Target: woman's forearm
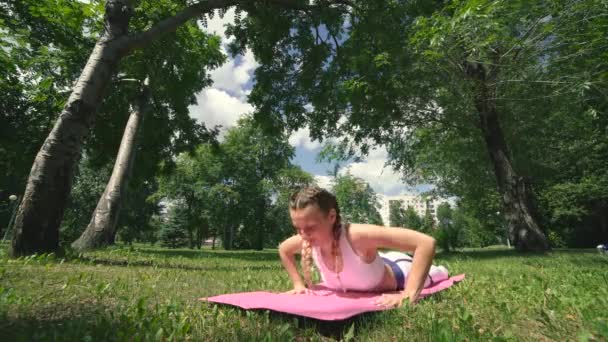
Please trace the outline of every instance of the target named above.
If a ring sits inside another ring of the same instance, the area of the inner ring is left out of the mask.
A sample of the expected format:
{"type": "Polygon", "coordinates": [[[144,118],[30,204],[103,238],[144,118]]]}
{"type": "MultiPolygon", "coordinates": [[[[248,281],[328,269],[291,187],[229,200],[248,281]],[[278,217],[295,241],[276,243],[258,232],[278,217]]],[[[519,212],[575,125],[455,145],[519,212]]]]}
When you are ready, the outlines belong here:
{"type": "Polygon", "coordinates": [[[416,302],[423,288],[434,258],[435,252],[435,243],[434,239],[426,243],[417,247],[414,252],[411,271],[408,276],[406,285],[402,293],[409,298],[411,303],[416,302]]]}
{"type": "Polygon", "coordinates": [[[294,287],[299,286],[304,286],[296,265],[295,255],[293,254],[287,253],[279,250],[279,254],[283,265],[293,283],[294,287]]]}

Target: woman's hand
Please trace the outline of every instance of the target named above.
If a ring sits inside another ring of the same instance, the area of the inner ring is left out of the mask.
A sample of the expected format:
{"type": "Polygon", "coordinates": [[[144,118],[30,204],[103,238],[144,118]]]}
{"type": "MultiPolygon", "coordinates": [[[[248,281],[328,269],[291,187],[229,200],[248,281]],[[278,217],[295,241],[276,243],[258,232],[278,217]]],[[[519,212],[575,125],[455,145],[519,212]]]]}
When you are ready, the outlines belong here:
{"type": "Polygon", "coordinates": [[[283,293],[285,294],[307,294],[312,293],[312,290],[311,290],[307,288],[303,285],[302,284],[298,284],[293,287],[295,288],[289,291],[285,292],[283,293]]]}
{"type": "Polygon", "coordinates": [[[391,293],[386,293],[382,294],[380,298],[374,301],[374,304],[390,308],[395,308],[403,306],[403,302],[408,296],[402,292],[393,292],[391,293]]]}

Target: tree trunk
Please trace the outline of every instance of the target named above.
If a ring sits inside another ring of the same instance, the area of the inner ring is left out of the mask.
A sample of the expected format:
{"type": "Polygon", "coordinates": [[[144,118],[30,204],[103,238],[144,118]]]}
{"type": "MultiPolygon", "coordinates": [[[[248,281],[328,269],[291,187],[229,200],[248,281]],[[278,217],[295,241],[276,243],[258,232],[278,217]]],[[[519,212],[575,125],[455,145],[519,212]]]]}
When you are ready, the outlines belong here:
{"type": "Polygon", "coordinates": [[[466,73],[475,83],[475,96],[474,101],[479,117],[479,123],[493,167],[502,201],[505,218],[507,222],[510,239],[518,251],[543,251],[549,249],[548,241],[545,235],[540,229],[532,213],[528,203],[530,195],[523,179],[514,170],[505,138],[499,121],[499,117],[496,106],[495,76],[496,70],[489,71],[480,63],[468,62],[465,66],[466,73]]]}
{"type": "Polygon", "coordinates": [[[234,237],[234,225],[232,224],[227,224],[224,229],[224,237],[222,240],[224,248],[224,249],[228,250],[232,250],[234,245],[233,243],[234,237]]]}
{"type": "Polygon", "coordinates": [[[256,228],[257,232],[255,247],[256,250],[263,250],[264,245],[265,229],[265,212],[266,208],[265,204],[264,199],[261,199],[259,203],[259,210],[257,214],[258,215],[257,226],[256,228]]]}
{"type": "Polygon", "coordinates": [[[72,183],[74,165],[79,158],[83,139],[87,135],[93,120],[93,115],[102,99],[103,93],[115,72],[118,63],[125,51],[115,42],[126,35],[131,12],[127,4],[120,1],[108,1],[105,14],[106,29],[96,45],[62,112],[36,157],[27,182],[25,193],[16,218],[15,232],[10,253],[13,257],[41,252],[56,252],[58,248],[60,225],[72,183]]]}
{"type": "Polygon", "coordinates": [[[608,240],[608,207],[606,204],[602,203],[596,207],[596,213],[598,218],[600,231],[600,243],[606,243],[608,240]]]}
{"type": "Polygon", "coordinates": [[[149,100],[148,78],[144,82],[142,89],[133,107],[123,135],[111,177],[99,201],[88,226],[82,234],[72,245],[75,250],[82,251],[109,245],[114,243],[116,232],[116,228],[120,210],[130,174],[133,167],[137,142],[137,137],[146,111],[146,107],[149,100]]]}
{"type": "Polygon", "coordinates": [[[83,140],[90,130],[96,111],[103,98],[103,94],[116,70],[119,61],[133,49],[143,47],[164,34],[173,31],[189,20],[209,10],[235,5],[237,0],[215,0],[201,1],[186,8],[174,16],[161,21],[150,29],[131,36],[127,34],[132,11],[128,0],[107,0],[105,8],[105,29],[89,58],[67,102],[53,128],[37,155],[33,164],[15,222],[15,232],[10,251],[10,255],[14,257],[43,252],[57,252],[59,245],[59,228],[71,188],[74,166],[80,155],[83,140]]]}

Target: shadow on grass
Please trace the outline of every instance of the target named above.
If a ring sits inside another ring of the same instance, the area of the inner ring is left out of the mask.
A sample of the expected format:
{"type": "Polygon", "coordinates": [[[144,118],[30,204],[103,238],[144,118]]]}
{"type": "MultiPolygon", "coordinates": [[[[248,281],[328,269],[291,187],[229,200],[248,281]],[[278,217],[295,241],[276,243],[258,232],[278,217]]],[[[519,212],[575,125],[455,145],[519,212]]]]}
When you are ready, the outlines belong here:
{"type": "Polygon", "coordinates": [[[524,258],[528,259],[543,258],[558,255],[565,255],[580,256],[578,255],[592,256],[597,254],[596,250],[588,249],[555,249],[545,252],[520,252],[513,249],[503,248],[505,249],[477,249],[456,251],[447,253],[442,251],[436,255],[441,259],[451,261],[461,259],[467,259],[484,260],[506,258],[524,258]]]}
{"type": "Polygon", "coordinates": [[[123,267],[151,267],[167,269],[174,269],[200,271],[225,271],[258,270],[278,270],[283,268],[280,264],[272,265],[241,265],[237,266],[219,265],[198,265],[176,264],[169,264],[160,262],[153,260],[137,260],[133,261],[129,260],[124,260],[109,259],[93,257],[82,256],[71,260],[72,261],[81,262],[85,264],[96,265],[116,266],[123,267]]]}
{"type": "Polygon", "coordinates": [[[275,261],[280,259],[276,250],[249,251],[251,250],[244,251],[208,250],[185,250],[181,249],[177,250],[165,249],[139,249],[136,251],[146,254],[164,257],[180,257],[192,259],[211,258],[230,258],[251,261],[275,261]]]}
{"type": "MultiPolygon", "coordinates": [[[[285,324],[295,325],[294,329],[302,332],[310,328],[324,337],[333,339],[337,341],[342,341],[352,339],[356,340],[361,331],[382,327],[395,322],[395,318],[398,319],[397,324],[404,323],[396,316],[391,316],[398,310],[408,310],[408,307],[383,311],[375,311],[365,312],[343,320],[327,321],[280,312],[267,309],[243,309],[229,304],[206,302],[202,302],[204,306],[210,307],[217,306],[217,307],[240,312],[241,316],[247,316],[247,312],[253,312],[262,322],[265,315],[269,315],[270,321],[277,324],[274,326],[282,326],[285,324]]],[[[438,303],[445,301],[444,291],[423,298],[424,301],[431,301],[438,303]]],[[[409,310],[415,310],[415,308],[410,307],[409,310]]]]}
{"type": "MultiPolygon", "coordinates": [[[[368,312],[344,320],[332,321],[326,321],[296,316],[297,328],[301,329],[305,329],[309,328],[314,330],[321,335],[325,337],[340,341],[356,338],[362,328],[368,325],[380,325],[384,324],[382,318],[383,314],[380,312],[368,312]],[[350,337],[346,337],[350,332],[351,327],[353,327],[352,336],[350,337]]],[[[294,321],[294,316],[276,312],[271,312],[273,319],[285,322],[290,321],[294,321]]]]}
{"type": "Polygon", "coordinates": [[[87,337],[94,341],[100,340],[117,340],[116,331],[125,330],[126,323],[111,319],[107,316],[103,314],[104,308],[100,307],[75,307],[69,309],[69,314],[63,314],[64,317],[38,317],[34,316],[8,317],[4,312],[0,317],[0,335],[3,341],[67,341],[86,340],[87,337]]]}
{"type": "Polygon", "coordinates": [[[340,341],[356,338],[360,331],[371,325],[382,325],[386,323],[382,318],[384,312],[380,311],[374,312],[366,312],[343,320],[327,321],[280,312],[267,309],[251,309],[247,310],[238,308],[227,304],[215,303],[209,303],[209,305],[215,305],[222,308],[230,308],[239,310],[241,315],[245,316],[247,312],[253,312],[262,322],[266,314],[273,324],[278,327],[287,324],[292,325],[294,330],[302,332],[309,329],[313,330],[317,333],[325,337],[340,341]],[[349,332],[352,326],[354,331],[349,332]],[[353,335],[347,338],[348,333],[353,335]]]}
{"type": "MultiPolygon", "coordinates": [[[[80,308],[72,307],[69,312],[61,317],[49,318],[32,316],[18,317],[8,317],[4,314],[0,315],[0,335],[3,341],[77,341],[81,340],[108,341],[155,340],[154,336],[161,324],[153,319],[145,319],[145,317],[111,317],[105,312],[103,307],[97,307],[80,308]]],[[[338,340],[344,340],[353,325],[352,337],[356,337],[361,330],[370,325],[380,325],[385,324],[380,313],[372,312],[359,315],[349,319],[338,321],[324,321],[307,318],[266,310],[253,310],[261,321],[267,311],[271,322],[271,327],[278,327],[289,323],[297,335],[306,330],[311,329],[322,336],[338,340]]],[[[208,333],[208,331],[192,331],[195,335],[208,333]]],[[[244,310],[241,315],[245,315],[244,310]]]]}

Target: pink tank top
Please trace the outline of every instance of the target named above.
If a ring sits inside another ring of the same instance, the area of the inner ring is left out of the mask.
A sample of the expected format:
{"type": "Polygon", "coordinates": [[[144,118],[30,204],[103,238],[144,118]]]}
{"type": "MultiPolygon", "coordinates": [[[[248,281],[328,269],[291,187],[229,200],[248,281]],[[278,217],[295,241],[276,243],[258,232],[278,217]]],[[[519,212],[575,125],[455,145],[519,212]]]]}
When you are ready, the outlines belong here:
{"type": "Polygon", "coordinates": [[[325,265],[319,247],[313,247],[312,250],[313,259],[320,272],[322,280],[327,287],[334,289],[340,289],[359,291],[367,291],[375,289],[382,281],[384,275],[385,267],[383,261],[377,253],[375,258],[371,263],[367,263],[358,256],[353,249],[346,236],[347,232],[342,225],[341,230],[339,245],[343,261],[343,267],[339,280],[336,273],[325,265]]]}

